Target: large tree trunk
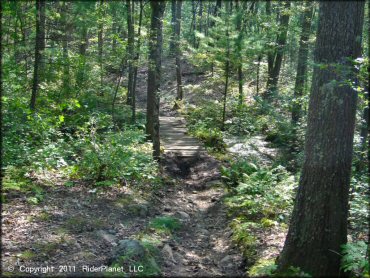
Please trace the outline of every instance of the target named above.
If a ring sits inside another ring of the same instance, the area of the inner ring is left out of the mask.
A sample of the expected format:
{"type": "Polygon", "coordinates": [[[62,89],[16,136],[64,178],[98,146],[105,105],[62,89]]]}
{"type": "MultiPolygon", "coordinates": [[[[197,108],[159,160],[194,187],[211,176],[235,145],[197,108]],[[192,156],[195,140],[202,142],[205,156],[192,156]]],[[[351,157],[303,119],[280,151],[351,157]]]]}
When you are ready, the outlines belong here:
{"type": "MultiPolygon", "coordinates": [[[[268,56],[268,76],[265,95],[263,95],[265,100],[271,100],[272,95],[277,94],[277,88],[282,62],[287,36],[289,21],[290,15],[289,17],[289,12],[284,12],[281,16],[280,14],[279,33],[276,42],[277,46],[275,49],[273,54],[270,53],[268,56]]],[[[270,10],[271,6],[270,5],[270,0],[266,4],[266,11],[268,15],[271,11],[270,10]]],[[[289,10],[290,6],[290,2],[286,1],[284,5],[284,9],[289,10]]]]}
{"type": "Polygon", "coordinates": [[[292,123],[297,124],[300,119],[301,115],[301,98],[304,94],[305,82],[305,78],[307,71],[307,66],[308,54],[309,50],[308,43],[309,38],[311,29],[311,21],[313,13],[313,4],[307,2],[305,6],[305,10],[302,16],[302,27],[299,45],[298,61],[294,92],[294,101],[292,107],[292,123]]]}
{"type": "Polygon", "coordinates": [[[133,18],[134,12],[134,1],[128,0],[126,0],[127,14],[128,37],[127,45],[128,63],[128,84],[127,89],[128,87],[127,100],[127,104],[132,106],[133,102],[133,88],[134,70],[133,66],[134,54],[134,16],[133,18]]]}
{"type": "Polygon", "coordinates": [[[36,12],[37,10],[36,19],[36,31],[35,54],[34,68],[33,77],[32,92],[30,104],[30,108],[33,112],[36,107],[36,101],[38,90],[39,84],[42,79],[43,72],[42,71],[42,54],[45,48],[45,1],[41,0],[36,0],[36,12]]]}
{"type": "Polygon", "coordinates": [[[165,1],[150,1],[151,9],[151,21],[149,43],[149,55],[148,76],[147,99],[147,115],[146,132],[149,138],[153,143],[153,157],[158,160],[160,156],[160,148],[159,125],[159,91],[161,75],[161,65],[162,43],[162,20],[166,3],[165,1]]]}
{"type": "Polygon", "coordinates": [[[176,23],[175,27],[176,37],[176,66],[177,92],[177,99],[182,101],[183,97],[182,79],[181,60],[181,54],[182,56],[180,45],[181,22],[181,18],[182,0],[177,0],[176,3],[176,23]]]}
{"type": "Polygon", "coordinates": [[[315,277],[320,276],[328,277],[340,275],[341,245],[347,243],[347,225],[349,189],[357,98],[357,92],[349,86],[347,80],[354,79],[353,68],[349,59],[353,59],[361,55],[361,40],[365,1],[347,2],[331,2],[320,2],[319,21],[315,51],[315,63],[326,66],[316,66],[314,70],[310,97],[305,148],[305,157],[297,195],[287,238],[278,263],[280,272],[291,266],[299,267],[304,271],[315,277]]]}

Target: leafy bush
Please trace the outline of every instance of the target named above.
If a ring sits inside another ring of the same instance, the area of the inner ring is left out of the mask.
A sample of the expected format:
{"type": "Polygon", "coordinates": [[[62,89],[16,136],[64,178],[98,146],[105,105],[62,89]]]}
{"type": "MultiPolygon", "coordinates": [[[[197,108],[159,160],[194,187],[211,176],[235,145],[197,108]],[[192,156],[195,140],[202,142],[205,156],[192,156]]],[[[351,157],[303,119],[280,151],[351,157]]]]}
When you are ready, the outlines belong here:
{"type": "Polygon", "coordinates": [[[356,277],[370,277],[370,267],[369,260],[367,252],[368,245],[363,241],[356,242],[348,243],[342,246],[342,253],[343,255],[341,263],[341,267],[345,272],[349,272],[356,277]]]}
{"type": "Polygon", "coordinates": [[[244,162],[237,162],[231,165],[230,170],[223,169],[224,179],[228,182],[234,185],[233,194],[226,199],[226,203],[234,213],[246,215],[255,220],[264,218],[281,221],[286,221],[289,215],[293,205],[293,196],[296,183],[293,176],[289,174],[285,168],[281,166],[270,168],[264,167],[259,169],[255,164],[244,162]]]}
{"type": "Polygon", "coordinates": [[[80,159],[77,164],[79,174],[97,181],[108,180],[117,180],[121,178],[138,181],[151,181],[155,180],[157,171],[157,166],[152,157],[152,149],[150,143],[144,143],[145,135],[141,130],[131,130],[127,129],[126,131],[114,133],[113,132],[102,135],[93,135],[85,139],[79,147],[83,152],[80,159]]]}

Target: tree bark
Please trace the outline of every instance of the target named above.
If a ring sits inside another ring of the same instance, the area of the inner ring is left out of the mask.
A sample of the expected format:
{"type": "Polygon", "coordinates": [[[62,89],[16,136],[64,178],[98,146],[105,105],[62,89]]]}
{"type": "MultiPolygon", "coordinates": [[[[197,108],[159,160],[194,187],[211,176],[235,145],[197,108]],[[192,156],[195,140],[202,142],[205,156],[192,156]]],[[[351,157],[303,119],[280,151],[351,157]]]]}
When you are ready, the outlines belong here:
{"type": "Polygon", "coordinates": [[[309,106],[308,119],[305,147],[305,157],[300,181],[289,230],[282,253],[278,262],[278,271],[284,271],[290,266],[295,266],[315,277],[319,276],[328,277],[340,275],[341,245],[347,243],[347,224],[349,189],[353,148],[353,143],[357,98],[357,93],[346,81],[354,79],[353,66],[349,60],[361,56],[361,41],[364,12],[364,1],[352,2],[320,2],[319,21],[315,51],[315,63],[323,66],[315,66],[313,75],[309,106]]]}
{"type": "Polygon", "coordinates": [[[105,0],[100,0],[100,4],[99,19],[100,21],[98,29],[98,58],[100,70],[100,95],[102,95],[104,94],[103,89],[103,42],[103,27],[104,29],[103,21],[103,1],[105,0]]]}
{"type": "Polygon", "coordinates": [[[240,10],[239,5],[239,1],[237,0],[236,3],[236,8],[238,15],[237,13],[236,29],[238,33],[237,43],[238,63],[237,67],[238,69],[238,79],[239,99],[239,105],[240,107],[243,103],[244,99],[243,86],[243,72],[242,65],[243,67],[243,62],[242,47],[243,34],[242,29],[242,10],[240,10]]]}
{"type": "MultiPolygon", "coordinates": [[[[266,90],[265,94],[263,95],[264,99],[269,101],[273,95],[277,93],[277,88],[282,62],[284,51],[285,46],[287,38],[289,19],[290,18],[289,13],[284,12],[280,17],[280,21],[279,32],[276,42],[277,46],[272,54],[268,54],[268,76],[266,90]]],[[[283,7],[288,11],[290,7],[290,2],[286,1],[283,7]]],[[[270,12],[270,0],[266,4],[266,12],[270,12]]]]}
{"type": "Polygon", "coordinates": [[[309,38],[311,29],[311,23],[313,12],[313,7],[312,3],[306,2],[305,5],[305,10],[302,16],[302,27],[299,45],[298,61],[294,92],[294,101],[292,107],[292,122],[295,126],[301,118],[301,98],[304,94],[305,82],[307,70],[307,66],[308,54],[309,50],[308,43],[309,38]]]}
{"type": "Polygon", "coordinates": [[[171,23],[172,31],[170,41],[170,53],[171,57],[174,53],[173,52],[174,48],[175,50],[176,28],[176,0],[171,0],[171,23]]]}
{"type": "Polygon", "coordinates": [[[181,18],[182,0],[178,0],[176,4],[176,23],[175,27],[176,37],[176,46],[175,44],[176,50],[176,58],[175,56],[176,62],[176,70],[177,88],[176,86],[177,92],[177,100],[182,100],[183,98],[182,78],[181,59],[181,54],[182,56],[180,45],[181,22],[181,18]]]}
{"type": "Polygon", "coordinates": [[[127,97],[127,105],[133,106],[133,88],[134,70],[133,66],[134,54],[134,16],[133,18],[134,10],[134,1],[131,2],[131,0],[126,0],[127,14],[128,37],[127,45],[127,49],[128,59],[127,58],[128,66],[128,76],[127,97]]]}
{"type": "Polygon", "coordinates": [[[68,2],[63,2],[61,3],[62,7],[62,12],[61,21],[62,25],[64,28],[63,40],[62,44],[63,52],[63,91],[65,92],[69,92],[70,90],[70,83],[69,72],[70,74],[69,64],[68,45],[70,29],[70,24],[68,20],[68,2]]]}
{"type": "Polygon", "coordinates": [[[147,115],[146,132],[149,138],[153,143],[153,157],[159,161],[160,155],[160,148],[159,125],[159,92],[161,76],[161,65],[162,43],[162,20],[166,3],[165,1],[150,1],[151,9],[151,21],[149,43],[149,55],[148,76],[147,99],[147,115]]]}
{"type": "MultiPolygon", "coordinates": [[[[223,101],[222,121],[222,125],[221,130],[224,130],[225,128],[226,112],[227,96],[229,81],[230,61],[230,53],[229,34],[229,19],[227,13],[225,17],[226,19],[226,35],[227,41],[226,52],[225,71],[225,83],[223,101]]],[[[226,8],[229,13],[230,6],[230,3],[226,1],[226,8]]]]}
{"type": "Polygon", "coordinates": [[[142,22],[144,3],[143,5],[143,0],[139,0],[140,5],[139,22],[137,37],[137,42],[135,59],[134,64],[134,74],[132,90],[133,90],[132,97],[133,95],[132,110],[132,122],[135,123],[136,121],[136,87],[137,79],[138,65],[140,56],[141,40],[141,34],[142,22]]]}
{"type": "Polygon", "coordinates": [[[37,10],[36,19],[36,32],[35,53],[34,70],[33,77],[32,92],[30,104],[30,108],[33,112],[36,107],[36,101],[38,90],[39,84],[42,78],[43,73],[42,70],[43,56],[43,52],[45,48],[45,1],[41,0],[36,0],[36,12],[37,10]]]}

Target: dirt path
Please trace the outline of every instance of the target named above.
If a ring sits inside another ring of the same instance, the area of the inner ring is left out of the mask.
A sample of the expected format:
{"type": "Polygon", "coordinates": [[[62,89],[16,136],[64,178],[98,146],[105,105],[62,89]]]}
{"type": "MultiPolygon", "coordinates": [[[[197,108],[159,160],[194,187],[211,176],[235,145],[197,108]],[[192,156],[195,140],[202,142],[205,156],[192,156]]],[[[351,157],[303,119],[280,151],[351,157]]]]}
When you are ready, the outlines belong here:
{"type": "Polygon", "coordinates": [[[219,181],[218,162],[207,155],[203,155],[198,158],[190,157],[183,158],[174,156],[166,156],[165,161],[166,169],[170,172],[172,176],[178,177],[178,185],[164,196],[162,200],[165,205],[162,213],[181,217],[185,228],[176,234],[176,240],[169,242],[172,246],[174,261],[166,260],[162,270],[164,275],[172,277],[177,276],[239,276],[243,276],[243,260],[237,248],[232,244],[231,239],[232,232],[228,227],[228,221],[225,208],[222,203],[222,197],[224,193],[224,189],[219,181]]]}
{"type": "MultiPolygon", "coordinates": [[[[182,276],[240,276],[244,275],[243,266],[243,259],[241,253],[231,241],[232,232],[228,226],[229,220],[226,214],[226,209],[222,202],[222,198],[225,193],[223,186],[220,180],[219,162],[212,157],[208,155],[202,143],[187,134],[186,122],[182,116],[172,110],[174,96],[175,82],[171,82],[175,77],[168,74],[163,78],[170,81],[165,82],[162,91],[160,126],[161,143],[164,148],[164,154],[162,161],[166,174],[177,179],[176,186],[168,189],[161,196],[162,214],[176,216],[182,219],[184,228],[175,235],[176,239],[169,242],[172,254],[162,251],[164,258],[163,275],[171,277],[182,276]]],[[[193,82],[185,78],[184,83],[193,82]]]]}

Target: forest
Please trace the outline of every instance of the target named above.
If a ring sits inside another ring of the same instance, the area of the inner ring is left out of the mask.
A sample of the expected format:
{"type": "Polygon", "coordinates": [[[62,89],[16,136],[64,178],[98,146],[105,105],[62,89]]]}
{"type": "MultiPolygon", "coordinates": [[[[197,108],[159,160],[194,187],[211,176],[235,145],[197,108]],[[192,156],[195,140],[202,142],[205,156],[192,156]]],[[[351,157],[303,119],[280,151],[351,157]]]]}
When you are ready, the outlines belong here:
{"type": "Polygon", "coordinates": [[[201,277],[370,277],[369,216],[370,196],[368,169],[369,157],[370,1],[318,1],[168,0],[26,1],[4,0],[0,2],[1,30],[1,198],[2,230],[1,269],[3,277],[35,276],[40,277],[130,277],[134,276],[201,277]]]}

